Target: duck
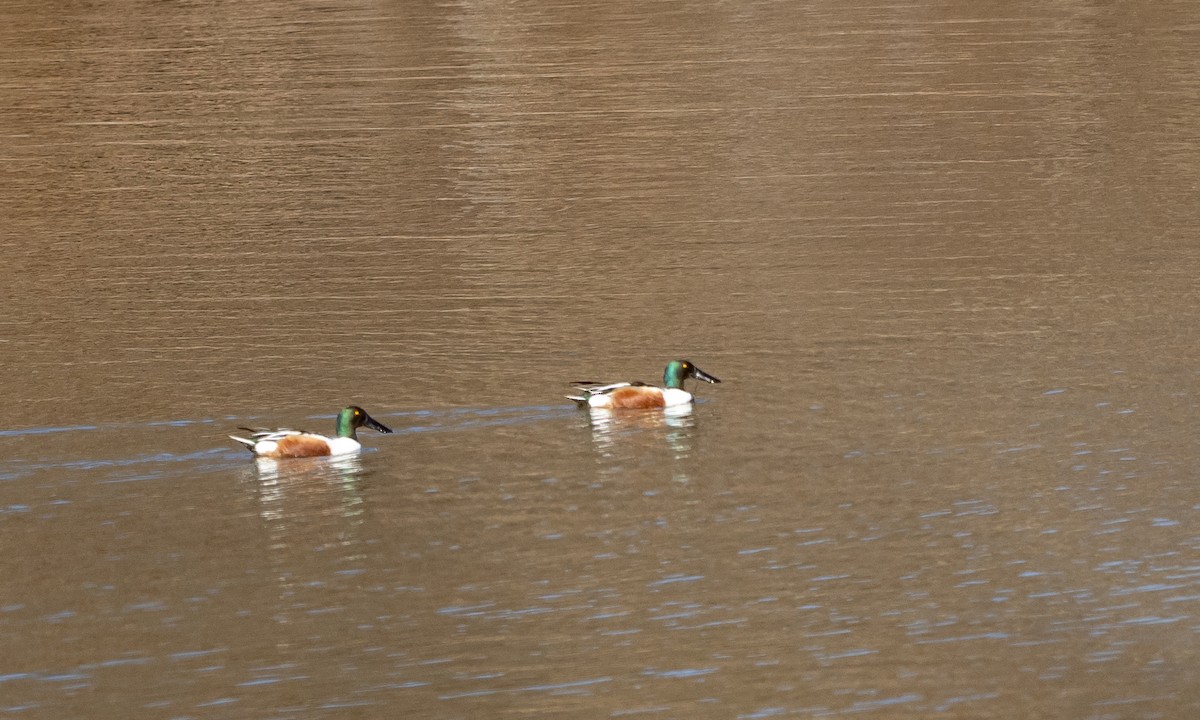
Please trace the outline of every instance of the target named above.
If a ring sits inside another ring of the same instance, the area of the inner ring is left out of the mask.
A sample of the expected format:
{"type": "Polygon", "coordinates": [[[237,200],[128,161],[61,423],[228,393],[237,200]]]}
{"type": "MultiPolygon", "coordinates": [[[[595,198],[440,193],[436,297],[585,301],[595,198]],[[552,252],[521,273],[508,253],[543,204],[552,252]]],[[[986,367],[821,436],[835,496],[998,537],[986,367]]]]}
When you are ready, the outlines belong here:
{"type": "Polygon", "coordinates": [[[684,388],[684,380],[691,378],[711,383],[721,383],[719,379],[703,371],[689,360],[672,360],[665,367],[662,388],[641,382],[602,383],[593,381],[577,381],[574,388],[582,394],[565,396],[581,407],[600,408],[625,408],[636,409],[676,407],[692,403],[695,397],[684,388]]]}
{"type": "Polygon", "coordinates": [[[336,423],[336,437],[329,437],[301,430],[238,428],[251,433],[248,438],[231,435],[229,437],[247,448],[258,457],[274,459],[346,455],[358,452],[362,447],[357,438],[356,429],[364,426],[384,434],[392,434],[392,430],[375,420],[361,407],[349,406],[339,412],[336,423]]]}

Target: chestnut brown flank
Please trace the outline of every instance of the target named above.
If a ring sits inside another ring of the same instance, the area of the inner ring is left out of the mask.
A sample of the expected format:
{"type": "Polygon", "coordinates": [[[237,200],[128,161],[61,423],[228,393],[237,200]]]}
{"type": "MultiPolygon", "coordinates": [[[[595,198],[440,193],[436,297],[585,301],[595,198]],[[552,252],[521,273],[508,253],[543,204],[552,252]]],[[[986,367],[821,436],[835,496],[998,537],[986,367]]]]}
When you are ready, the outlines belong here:
{"type": "Polygon", "coordinates": [[[278,446],[272,456],[278,458],[290,458],[324,456],[331,455],[329,444],[322,439],[304,436],[289,436],[279,441],[278,446]]]}
{"type": "Polygon", "coordinates": [[[611,393],[613,407],[634,409],[664,407],[665,405],[663,394],[658,388],[650,387],[624,387],[616,390],[611,393]]]}

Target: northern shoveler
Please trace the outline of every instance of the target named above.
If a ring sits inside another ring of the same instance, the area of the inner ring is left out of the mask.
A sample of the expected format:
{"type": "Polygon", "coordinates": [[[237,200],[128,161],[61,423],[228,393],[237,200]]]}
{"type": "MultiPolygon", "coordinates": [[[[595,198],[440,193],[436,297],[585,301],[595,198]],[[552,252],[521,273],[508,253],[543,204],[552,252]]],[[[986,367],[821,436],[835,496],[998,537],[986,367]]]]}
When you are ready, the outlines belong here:
{"type": "Polygon", "coordinates": [[[336,424],[337,436],[332,438],[300,430],[283,429],[269,430],[265,429],[239,428],[251,432],[250,439],[230,435],[229,437],[245,446],[257,456],[274,459],[342,455],[357,452],[361,447],[356,435],[357,428],[364,426],[385,434],[391,434],[392,430],[373,419],[359,406],[350,406],[340,411],[336,424]]]}
{"type": "Polygon", "coordinates": [[[664,387],[658,387],[639,382],[625,382],[605,384],[591,381],[579,381],[574,384],[581,395],[568,397],[582,407],[601,408],[655,408],[679,406],[693,402],[694,396],[684,389],[684,382],[688,377],[712,383],[720,383],[719,379],[704,372],[687,360],[672,360],[665,368],[663,381],[664,387]]]}

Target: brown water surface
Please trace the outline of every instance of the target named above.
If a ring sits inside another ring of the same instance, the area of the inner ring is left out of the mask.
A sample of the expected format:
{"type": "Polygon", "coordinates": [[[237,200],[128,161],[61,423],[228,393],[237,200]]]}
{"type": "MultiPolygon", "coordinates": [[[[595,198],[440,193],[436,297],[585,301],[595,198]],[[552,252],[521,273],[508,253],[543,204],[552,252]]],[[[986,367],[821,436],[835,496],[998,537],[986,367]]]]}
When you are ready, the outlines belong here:
{"type": "Polygon", "coordinates": [[[1194,718],[1200,715],[1199,323],[1200,11],[1194,3],[959,3],[593,2],[264,2],[11,3],[0,9],[0,362],[0,533],[0,714],[31,718],[535,718],[579,717],[1194,718]],[[256,463],[224,436],[242,423],[331,429],[333,413],[353,401],[398,432],[361,435],[367,451],[351,460],[256,463]],[[574,378],[656,380],[672,357],[687,357],[725,382],[700,387],[691,413],[587,414],[562,398],[574,378]]]}

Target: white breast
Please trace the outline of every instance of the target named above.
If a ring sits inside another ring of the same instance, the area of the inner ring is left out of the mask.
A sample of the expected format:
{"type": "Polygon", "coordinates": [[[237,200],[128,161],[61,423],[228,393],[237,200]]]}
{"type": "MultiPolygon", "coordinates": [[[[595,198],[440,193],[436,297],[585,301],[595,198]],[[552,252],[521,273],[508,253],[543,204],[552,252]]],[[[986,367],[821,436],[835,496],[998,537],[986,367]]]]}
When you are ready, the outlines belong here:
{"type": "Polygon", "coordinates": [[[336,437],[328,440],[331,455],[338,455],[356,452],[361,448],[361,444],[352,438],[344,437],[336,437]]]}
{"type": "Polygon", "coordinates": [[[675,388],[667,388],[662,390],[665,406],[669,407],[687,404],[692,402],[693,398],[692,394],[683,389],[675,388]]]}

